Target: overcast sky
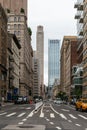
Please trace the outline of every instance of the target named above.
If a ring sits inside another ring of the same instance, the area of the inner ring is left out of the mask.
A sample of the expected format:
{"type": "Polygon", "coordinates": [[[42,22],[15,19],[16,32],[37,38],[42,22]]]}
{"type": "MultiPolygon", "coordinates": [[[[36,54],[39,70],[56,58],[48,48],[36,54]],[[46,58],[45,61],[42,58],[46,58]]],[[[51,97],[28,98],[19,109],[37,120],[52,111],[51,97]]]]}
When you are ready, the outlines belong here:
{"type": "Polygon", "coordinates": [[[47,86],[48,84],[48,39],[59,39],[61,42],[62,43],[63,36],[68,35],[76,35],[76,19],[75,21],[74,17],[76,13],[76,9],[74,9],[74,3],[77,1],[75,0],[28,0],[28,26],[31,28],[32,32],[32,46],[35,51],[36,47],[36,33],[37,27],[38,25],[42,25],[44,28],[44,82],[47,86]]]}

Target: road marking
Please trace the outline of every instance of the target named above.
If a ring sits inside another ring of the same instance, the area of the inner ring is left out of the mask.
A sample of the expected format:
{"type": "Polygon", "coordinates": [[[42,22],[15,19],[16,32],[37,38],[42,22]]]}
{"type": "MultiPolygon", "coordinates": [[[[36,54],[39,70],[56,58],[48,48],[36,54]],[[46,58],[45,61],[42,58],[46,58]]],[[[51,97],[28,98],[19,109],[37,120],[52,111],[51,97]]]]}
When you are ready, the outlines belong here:
{"type": "Polygon", "coordinates": [[[63,114],[59,114],[63,119],[67,120],[67,119],[63,114]]]}
{"type": "Polygon", "coordinates": [[[44,117],[44,113],[42,113],[41,112],[40,117],[44,117]]]}
{"type": "Polygon", "coordinates": [[[79,124],[74,124],[77,126],[82,126],[79,124]]]}
{"type": "Polygon", "coordinates": [[[0,115],[4,115],[8,113],[6,112],[2,113],[0,115]]]}
{"type": "Polygon", "coordinates": [[[47,119],[45,120],[49,121],[51,120],[47,119]]]}
{"type": "Polygon", "coordinates": [[[5,116],[8,117],[12,116],[16,114],[16,112],[15,112],[13,113],[12,113],[8,115],[5,116]]]}
{"type": "Polygon", "coordinates": [[[68,120],[68,122],[73,122],[70,120],[68,120]]]}
{"type": "Polygon", "coordinates": [[[40,117],[44,117],[43,109],[44,105],[43,105],[41,109],[40,117]]]}
{"type": "Polygon", "coordinates": [[[25,113],[22,113],[16,117],[23,117],[21,116],[25,115],[25,113]]]}
{"type": "Polygon", "coordinates": [[[55,123],[51,122],[49,123],[52,125],[55,123]]]}
{"type": "Polygon", "coordinates": [[[24,119],[21,121],[26,121],[28,119],[24,119]]]}
{"type": "Polygon", "coordinates": [[[70,117],[74,119],[78,119],[76,117],[71,114],[69,114],[70,117]]]}
{"type": "Polygon", "coordinates": [[[60,109],[63,111],[65,111],[69,112],[71,110],[64,109],[60,109]]]}
{"type": "Polygon", "coordinates": [[[51,108],[56,114],[60,114],[52,107],[51,103],[50,105],[51,108]]]}
{"type": "Polygon", "coordinates": [[[54,109],[50,103],[51,110],[52,109],[56,114],[60,115],[63,119],[67,120],[67,118],[62,114],[60,114],[55,110],[54,109]]]}
{"type": "Polygon", "coordinates": [[[87,120],[87,117],[86,117],[82,115],[77,115],[81,117],[82,117],[82,118],[87,120]]]}
{"type": "Polygon", "coordinates": [[[87,130],[87,128],[84,129],[87,130]]]}
{"type": "Polygon", "coordinates": [[[18,124],[20,125],[24,123],[25,122],[19,122],[18,124]]]}
{"type": "Polygon", "coordinates": [[[31,109],[31,107],[27,107],[29,108],[25,108],[27,109],[31,109]]]}
{"type": "Polygon", "coordinates": [[[34,113],[35,109],[32,111],[31,112],[26,118],[32,117],[34,113]]]}
{"type": "Polygon", "coordinates": [[[59,130],[61,130],[61,128],[57,126],[56,128],[59,130]]]}
{"type": "Polygon", "coordinates": [[[53,118],[55,118],[54,113],[50,113],[50,117],[53,118]]]}

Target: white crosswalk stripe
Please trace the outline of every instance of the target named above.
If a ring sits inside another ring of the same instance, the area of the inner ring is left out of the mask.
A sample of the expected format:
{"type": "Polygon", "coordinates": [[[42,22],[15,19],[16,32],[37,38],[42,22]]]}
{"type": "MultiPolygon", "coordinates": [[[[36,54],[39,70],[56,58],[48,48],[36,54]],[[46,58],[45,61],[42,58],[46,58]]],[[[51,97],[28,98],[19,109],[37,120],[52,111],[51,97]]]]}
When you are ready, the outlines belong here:
{"type": "Polygon", "coordinates": [[[16,114],[16,112],[6,115],[6,117],[10,117],[16,114]]]}
{"type": "Polygon", "coordinates": [[[70,117],[74,119],[77,119],[77,117],[76,117],[71,114],[69,114],[70,117]]]}
{"type": "Polygon", "coordinates": [[[53,118],[55,118],[54,113],[50,113],[50,117],[53,118]]]}
{"type": "Polygon", "coordinates": [[[4,115],[8,113],[6,112],[2,113],[0,115],[4,115]]]}
{"type": "Polygon", "coordinates": [[[87,120],[87,117],[86,117],[82,115],[78,114],[78,116],[82,117],[82,118],[87,120]]]}
{"type": "Polygon", "coordinates": [[[16,117],[23,117],[21,116],[25,115],[25,113],[22,113],[16,117]]]}
{"type": "Polygon", "coordinates": [[[62,113],[60,114],[59,114],[63,119],[67,120],[67,119],[62,113]]]}

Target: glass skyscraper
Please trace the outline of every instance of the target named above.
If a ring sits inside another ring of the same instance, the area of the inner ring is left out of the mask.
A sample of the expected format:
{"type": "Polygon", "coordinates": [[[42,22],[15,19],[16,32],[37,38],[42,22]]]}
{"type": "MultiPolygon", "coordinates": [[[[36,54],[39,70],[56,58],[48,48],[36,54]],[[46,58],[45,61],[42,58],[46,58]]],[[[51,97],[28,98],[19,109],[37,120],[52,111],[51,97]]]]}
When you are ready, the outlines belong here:
{"type": "Polygon", "coordinates": [[[48,84],[49,88],[52,88],[53,85],[55,80],[58,79],[60,80],[60,40],[56,39],[51,39],[53,40],[48,40],[48,84]]]}

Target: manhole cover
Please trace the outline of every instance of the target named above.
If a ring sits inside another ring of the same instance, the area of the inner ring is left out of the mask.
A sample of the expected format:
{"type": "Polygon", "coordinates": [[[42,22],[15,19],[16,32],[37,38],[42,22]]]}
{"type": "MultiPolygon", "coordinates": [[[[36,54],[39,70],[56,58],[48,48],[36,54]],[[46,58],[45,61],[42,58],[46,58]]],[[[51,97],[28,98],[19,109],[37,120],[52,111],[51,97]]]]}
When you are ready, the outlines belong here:
{"type": "Polygon", "coordinates": [[[20,128],[34,128],[34,126],[17,126],[20,128]]]}

